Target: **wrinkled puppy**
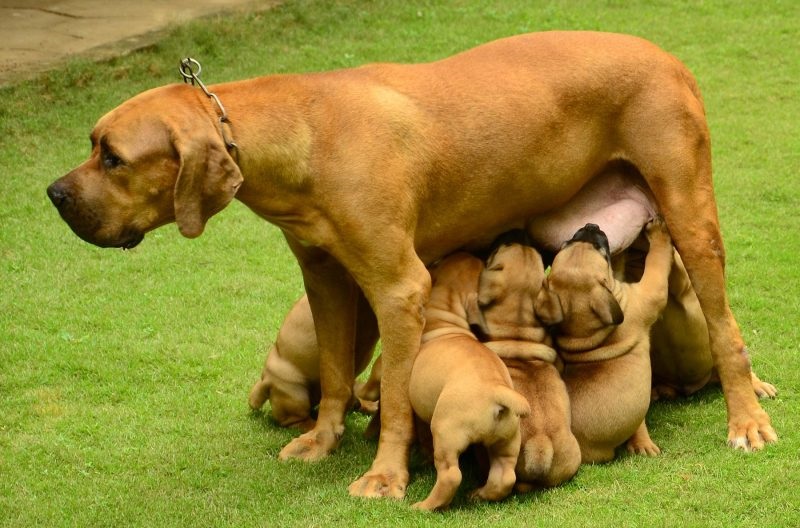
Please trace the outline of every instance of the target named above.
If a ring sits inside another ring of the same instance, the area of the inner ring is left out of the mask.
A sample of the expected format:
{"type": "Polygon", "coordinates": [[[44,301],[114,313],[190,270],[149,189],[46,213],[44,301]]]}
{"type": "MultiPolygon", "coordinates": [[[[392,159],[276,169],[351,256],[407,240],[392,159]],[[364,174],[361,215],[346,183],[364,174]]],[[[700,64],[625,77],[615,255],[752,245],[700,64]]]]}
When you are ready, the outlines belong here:
{"type": "Polygon", "coordinates": [[[478,341],[468,326],[477,313],[477,292],[479,275],[483,267],[482,260],[466,253],[456,253],[444,259],[431,271],[432,287],[430,298],[425,309],[425,324],[420,349],[413,365],[409,389],[410,402],[417,417],[431,426],[437,480],[427,499],[415,504],[415,508],[429,510],[444,508],[450,504],[462,479],[458,458],[471,444],[481,444],[487,448],[490,466],[486,485],[472,492],[471,499],[500,500],[511,492],[515,482],[515,467],[520,447],[519,419],[530,412],[529,404],[522,395],[514,391],[508,371],[498,356],[478,341]]]}
{"type": "MultiPolygon", "coordinates": [[[[719,379],[712,358],[707,324],[697,297],[678,252],[674,249],[674,261],[670,272],[667,304],[661,315],[651,329],[651,363],[653,376],[652,399],[671,399],[692,394],[710,383],[718,383],[719,379]]],[[[618,276],[624,276],[625,281],[634,282],[639,281],[642,274],[641,265],[647,250],[645,245],[636,244],[620,255],[620,262],[616,263],[618,276]]],[[[773,385],[763,381],[751,370],[750,377],[754,392],[760,397],[774,397],[778,392],[773,385]]]]}
{"type": "Polygon", "coordinates": [[[577,440],[571,430],[571,411],[568,393],[556,364],[557,356],[548,332],[535,316],[534,303],[545,279],[545,272],[540,254],[519,234],[510,233],[507,237],[498,240],[496,249],[489,256],[479,282],[478,302],[482,312],[482,337],[487,347],[496,352],[507,366],[515,389],[525,396],[531,407],[531,413],[520,420],[521,448],[516,467],[516,491],[529,491],[537,486],[550,487],[560,484],[573,477],[581,464],[581,451],[577,440]]]}
{"type": "MultiPolygon", "coordinates": [[[[311,417],[311,411],[320,401],[320,372],[322,368],[313,318],[307,296],[303,295],[292,307],[282,323],[275,341],[268,352],[260,379],[255,383],[250,392],[248,401],[251,408],[257,410],[269,399],[274,420],[282,427],[297,427],[303,431],[312,429],[316,421],[311,417]]],[[[358,324],[355,351],[355,373],[360,374],[369,364],[378,337],[377,326],[373,324],[358,324]]],[[[356,385],[357,396],[365,398],[361,403],[363,409],[373,411],[378,397],[373,387],[379,382],[374,378],[379,375],[375,370],[366,383],[356,385]]],[[[367,323],[375,317],[368,304],[362,299],[359,303],[358,321],[367,323]]],[[[354,397],[352,404],[355,406],[357,402],[354,397]]]]}
{"type": "Polygon", "coordinates": [[[650,222],[645,229],[650,245],[641,282],[630,284],[615,280],[612,272],[607,238],[597,225],[588,224],[576,232],[555,257],[550,274],[536,301],[536,314],[545,324],[552,325],[555,331],[556,347],[565,364],[563,375],[570,396],[572,411],[572,428],[580,444],[583,462],[601,462],[613,459],[615,449],[627,441],[629,451],[653,456],[661,451],[650,438],[644,420],[650,403],[651,371],[649,356],[649,331],[666,303],[668,277],[672,261],[672,244],[665,225],[660,218],[650,222]]]}

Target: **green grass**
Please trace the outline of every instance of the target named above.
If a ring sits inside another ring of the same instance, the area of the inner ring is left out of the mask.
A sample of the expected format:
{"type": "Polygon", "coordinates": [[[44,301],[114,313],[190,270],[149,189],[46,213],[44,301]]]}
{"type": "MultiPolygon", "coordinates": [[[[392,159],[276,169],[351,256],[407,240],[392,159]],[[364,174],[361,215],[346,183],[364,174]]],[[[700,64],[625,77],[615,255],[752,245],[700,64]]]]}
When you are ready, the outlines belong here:
{"type": "Polygon", "coordinates": [[[797,436],[798,343],[800,223],[797,213],[800,184],[799,2],[748,2],[705,1],[509,2],[403,2],[385,1],[290,1],[272,11],[208,19],[180,27],[154,47],[100,65],[78,60],[52,74],[0,91],[0,496],[0,526],[383,526],[795,526],[800,524],[800,441],[797,436]],[[461,494],[450,512],[430,516],[411,511],[408,504],[425,496],[434,482],[433,471],[415,460],[406,502],[350,499],[345,487],[369,467],[377,445],[361,437],[366,418],[351,415],[340,451],[320,464],[278,463],[276,453],[297,433],[272,426],[267,414],[250,414],[245,394],[260,372],[265,348],[302,286],[299,271],[278,230],[235,203],[212,220],[199,240],[182,239],[173,225],[150,234],[136,250],[125,252],[95,248],[74,237],[45,197],[45,186],[87,157],[89,132],[98,116],[141,90],[179,80],[176,62],[188,53],[202,61],[206,82],[219,82],[274,72],[323,70],[375,61],[421,61],[439,58],[500,36],[545,29],[598,29],[643,35],[680,57],[693,70],[704,92],[713,139],[716,189],[728,256],[729,294],[758,373],[781,389],[778,399],[763,402],[782,440],[759,454],[746,454],[725,448],[725,403],[719,391],[711,388],[685,401],[655,404],[649,418],[651,433],[664,452],[658,460],[623,456],[612,464],[583,467],[575,479],[560,488],[491,505],[469,505],[461,494]]]}

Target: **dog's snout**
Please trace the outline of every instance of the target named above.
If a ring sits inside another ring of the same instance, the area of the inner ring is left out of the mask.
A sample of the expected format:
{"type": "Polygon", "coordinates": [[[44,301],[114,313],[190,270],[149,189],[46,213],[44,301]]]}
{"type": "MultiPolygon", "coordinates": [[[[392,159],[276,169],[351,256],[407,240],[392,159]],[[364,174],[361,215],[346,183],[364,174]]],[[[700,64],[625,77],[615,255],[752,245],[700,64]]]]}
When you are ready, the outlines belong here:
{"type": "Polygon", "coordinates": [[[51,201],[57,208],[61,208],[69,199],[69,195],[65,187],[62,182],[57,181],[50,185],[47,189],[47,194],[51,201]]]}

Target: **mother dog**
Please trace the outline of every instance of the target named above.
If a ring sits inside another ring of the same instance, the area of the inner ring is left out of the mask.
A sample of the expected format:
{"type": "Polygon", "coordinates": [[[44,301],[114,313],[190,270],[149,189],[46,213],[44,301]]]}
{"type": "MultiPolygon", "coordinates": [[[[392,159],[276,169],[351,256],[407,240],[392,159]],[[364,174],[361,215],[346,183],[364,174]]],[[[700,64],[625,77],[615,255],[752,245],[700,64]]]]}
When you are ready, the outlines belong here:
{"type": "MultiPolygon", "coordinates": [[[[316,427],[284,447],[283,456],[315,460],[337,447],[352,388],[356,303],[362,291],[376,313],[383,346],[382,425],[377,454],[370,470],[349,487],[353,495],[403,497],[408,479],[407,460],[412,428],[407,386],[422,327],[422,309],[431,285],[426,265],[457,249],[483,246],[500,234],[565,204],[610,165],[622,165],[641,182],[666,222],[690,276],[707,319],[714,361],[722,381],[728,414],[728,444],[754,450],[778,438],[751,389],[749,359],[725,292],[724,253],[712,184],[709,134],[697,82],[679,61],[650,43],[631,36],[588,32],[548,32],[501,39],[440,61],[417,65],[379,64],[325,73],[277,75],[210,86],[227,110],[229,121],[220,122],[220,107],[200,90],[186,85],[165,86],[139,94],[100,118],[91,135],[91,158],[49,186],[48,194],[66,222],[82,239],[103,247],[133,247],[153,228],[175,221],[184,237],[198,237],[209,218],[236,198],[282,230],[301,267],[321,347],[322,398],[316,427]]],[[[618,224],[604,227],[612,241],[637,233],[647,219],[626,210],[629,203],[594,181],[593,187],[603,207],[619,207],[618,224]]]]}

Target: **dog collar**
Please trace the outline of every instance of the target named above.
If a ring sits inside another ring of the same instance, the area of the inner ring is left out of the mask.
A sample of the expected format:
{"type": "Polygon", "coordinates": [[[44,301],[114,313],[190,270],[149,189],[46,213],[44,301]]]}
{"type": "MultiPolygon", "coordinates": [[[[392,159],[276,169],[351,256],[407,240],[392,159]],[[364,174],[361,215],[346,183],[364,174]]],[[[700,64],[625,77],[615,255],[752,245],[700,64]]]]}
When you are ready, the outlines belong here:
{"type": "Polygon", "coordinates": [[[225,109],[218,96],[214,93],[209,91],[199,77],[202,67],[198,61],[190,57],[187,57],[181,60],[179,69],[180,73],[183,78],[185,83],[195,86],[195,82],[200,87],[206,96],[214,101],[219,111],[219,119],[221,136],[228,152],[235,158],[238,164],[238,146],[233,140],[230,134],[231,125],[225,109]]]}

